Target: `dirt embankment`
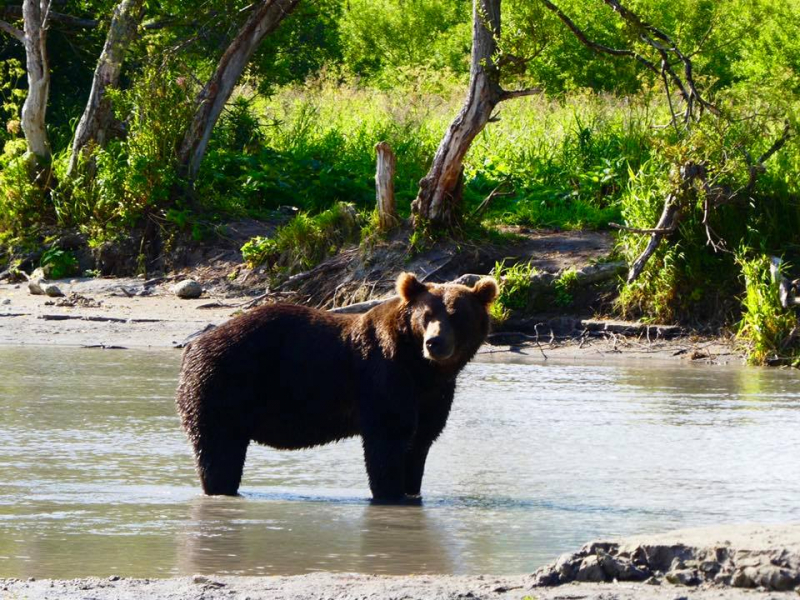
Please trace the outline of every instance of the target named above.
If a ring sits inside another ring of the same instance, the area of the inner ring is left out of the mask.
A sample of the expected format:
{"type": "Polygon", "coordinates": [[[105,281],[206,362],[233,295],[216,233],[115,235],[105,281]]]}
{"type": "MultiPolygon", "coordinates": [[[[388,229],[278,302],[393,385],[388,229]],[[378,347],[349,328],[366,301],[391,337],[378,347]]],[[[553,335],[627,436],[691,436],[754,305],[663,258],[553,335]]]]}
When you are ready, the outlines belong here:
{"type": "Polygon", "coordinates": [[[193,577],[150,580],[120,578],[67,580],[0,580],[0,598],[11,598],[80,600],[199,598],[207,599],[248,598],[252,600],[392,599],[409,598],[442,599],[519,599],[527,597],[543,600],[673,600],[681,598],[700,600],[723,598],[735,600],[797,598],[796,590],[800,582],[800,524],[783,526],[743,526],[679,531],[657,536],[646,536],[588,544],[577,553],[566,555],[534,574],[511,576],[407,576],[393,577],[353,574],[320,573],[287,577],[219,577],[199,574],[193,577]],[[563,576],[562,584],[551,579],[563,576]]]}

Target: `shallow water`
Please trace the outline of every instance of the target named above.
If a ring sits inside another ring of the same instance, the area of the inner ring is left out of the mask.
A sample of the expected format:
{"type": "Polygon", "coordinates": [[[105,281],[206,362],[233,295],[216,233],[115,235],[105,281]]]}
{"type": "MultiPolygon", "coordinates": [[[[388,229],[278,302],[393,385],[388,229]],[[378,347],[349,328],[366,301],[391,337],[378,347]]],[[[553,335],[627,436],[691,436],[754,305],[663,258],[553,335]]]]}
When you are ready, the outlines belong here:
{"type": "Polygon", "coordinates": [[[177,351],[113,351],[0,346],[0,577],[161,576],[184,574],[293,574],[324,570],[397,574],[420,573],[525,573],[592,538],[730,522],[782,522],[800,520],[800,376],[794,371],[624,361],[595,364],[492,361],[487,355],[463,372],[448,428],[431,451],[423,487],[423,507],[373,507],[368,504],[368,489],[358,439],[303,452],[281,452],[251,447],[240,498],[202,498],[172,401],[180,361],[177,351]]]}

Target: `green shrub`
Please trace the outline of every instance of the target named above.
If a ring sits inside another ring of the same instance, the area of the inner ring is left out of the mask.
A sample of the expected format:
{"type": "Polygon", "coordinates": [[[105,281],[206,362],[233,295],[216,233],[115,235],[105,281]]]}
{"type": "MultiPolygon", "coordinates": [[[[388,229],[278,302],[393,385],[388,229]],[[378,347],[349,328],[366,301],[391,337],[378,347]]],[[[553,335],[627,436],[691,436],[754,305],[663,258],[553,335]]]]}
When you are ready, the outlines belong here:
{"type": "Polygon", "coordinates": [[[74,254],[67,250],[53,248],[44,252],[40,260],[40,266],[44,271],[48,278],[59,279],[75,275],[78,271],[78,262],[74,254]]]}
{"type": "Polygon", "coordinates": [[[531,278],[538,271],[529,263],[516,263],[507,267],[504,260],[495,264],[493,274],[499,284],[499,295],[490,310],[491,316],[498,322],[504,321],[509,317],[512,310],[525,310],[528,306],[530,299],[531,278]]]}
{"type": "Polygon", "coordinates": [[[364,219],[357,213],[352,205],[340,203],[333,207],[314,216],[304,213],[299,214],[287,224],[277,229],[272,237],[256,237],[247,242],[241,249],[244,260],[252,267],[267,265],[274,273],[282,275],[290,275],[299,271],[309,269],[335,253],[347,244],[358,242],[361,223],[364,219]]]}
{"type": "Polygon", "coordinates": [[[556,305],[563,307],[569,306],[574,302],[573,293],[577,287],[578,281],[577,270],[573,267],[563,271],[553,282],[553,287],[555,291],[555,296],[554,298],[556,305]]]}
{"type": "Polygon", "coordinates": [[[32,236],[42,225],[54,223],[52,207],[47,200],[47,196],[40,187],[32,183],[29,158],[26,141],[16,138],[5,142],[3,153],[0,157],[0,231],[6,231],[14,236],[27,237],[32,236]]]}
{"type": "Polygon", "coordinates": [[[165,219],[175,199],[184,200],[174,192],[182,186],[178,174],[177,150],[194,111],[194,92],[189,84],[190,78],[179,69],[167,64],[156,65],[151,63],[142,71],[129,90],[109,90],[117,117],[126,121],[127,133],[124,139],[112,139],[106,146],[81,159],[71,179],[66,179],[67,151],[56,156],[55,167],[60,184],[52,194],[60,225],[77,227],[99,240],[111,238],[139,223],[144,215],[152,213],[165,219]]]}
{"type": "Polygon", "coordinates": [[[743,310],[742,318],[738,326],[737,337],[744,344],[750,364],[763,365],[773,361],[800,364],[800,325],[796,313],[791,309],[783,308],[780,301],[778,285],[773,279],[770,272],[770,259],[766,256],[749,257],[751,253],[745,248],[737,254],[737,263],[741,268],[745,284],[745,293],[742,300],[743,310]]]}

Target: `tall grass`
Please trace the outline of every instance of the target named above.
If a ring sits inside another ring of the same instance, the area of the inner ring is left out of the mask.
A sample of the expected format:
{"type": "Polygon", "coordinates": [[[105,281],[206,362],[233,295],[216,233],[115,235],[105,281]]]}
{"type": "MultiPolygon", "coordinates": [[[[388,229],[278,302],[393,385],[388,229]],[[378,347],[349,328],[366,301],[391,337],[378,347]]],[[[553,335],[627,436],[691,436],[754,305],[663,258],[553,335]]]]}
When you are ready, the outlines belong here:
{"type": "MultiPolygon", "coordinates": [[[[374,144],[386,140],[397,154],[396,192],[399,212],[406,216],[440,140],[463,101],[463,88],[457,87],[438,93],[423,93],[412,89],[383,91],[338,85],[324,81],[299,88],[287,88],[268,100],[260,99],[250,102],[251,123],[254,117],[263,144],[256,149],[229,144],[224,136],[216,136],[201,175],[204,194],[219,209],[256,213],[289,203],[307,210],[318,211],[338,201],[349,201],[364,209],[374,202],[374,144]]],[[[489,125],[473,144],[465,160],[465,201],[468,214],[497,186],[512,192],[496,199],[483,216],[489,222],[539,227],[600,228],[619,217],[619,199],[630,168],[637,169],[649,156],[648,138],[652,115],[648,101],[625,101],[606,96],[582,95],[564,99],[526,98],[502,104],[498,122],[489,125]]],[[[219,131],[230,130],[230,115],[219,131]]]]}

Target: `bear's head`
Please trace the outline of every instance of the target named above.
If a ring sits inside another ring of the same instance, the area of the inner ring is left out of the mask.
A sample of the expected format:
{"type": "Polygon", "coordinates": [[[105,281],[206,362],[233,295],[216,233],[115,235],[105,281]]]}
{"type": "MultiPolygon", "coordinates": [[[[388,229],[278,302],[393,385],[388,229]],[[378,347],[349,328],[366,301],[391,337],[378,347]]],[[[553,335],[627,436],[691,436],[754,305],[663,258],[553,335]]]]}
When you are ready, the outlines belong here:
{"type": "Polygon", "coordinates": [[[412,273],[402,273],[396,281],[397,292],[407,310],[412,337],[421,344],[423,356],[430,361],[441,364],[452,364],[463,363],[471,358],[486,338],[489,326],[489,308],[498,295],[498,285],[492,277],[481,278],[472,288],[456,284],[427,284],[420,282],[412,273]]]}

